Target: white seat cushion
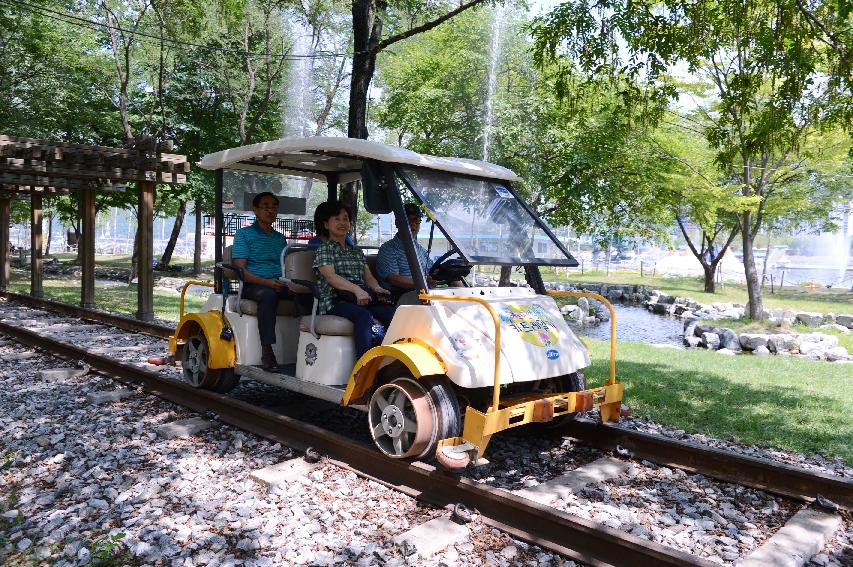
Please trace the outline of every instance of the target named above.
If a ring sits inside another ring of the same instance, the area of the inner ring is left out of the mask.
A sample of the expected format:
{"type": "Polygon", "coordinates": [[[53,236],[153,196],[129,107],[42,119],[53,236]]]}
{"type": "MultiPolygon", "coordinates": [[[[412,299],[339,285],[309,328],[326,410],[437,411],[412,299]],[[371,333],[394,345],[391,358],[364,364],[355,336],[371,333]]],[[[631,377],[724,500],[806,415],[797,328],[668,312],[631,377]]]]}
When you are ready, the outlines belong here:
{"type": "MultiPolygon", "coordinates": [[[[287,300],[279,300],[277,307],[277,316],[293,316],[295,312],[295,305],[293,301],[287,300]]],[[[246,315],[257,316],[258,308],[257,302],[247,299],[241,299],[240,305],[242,314],[246,315]]],[[[228,308],[232,311],[237,312],[237,299],[236,294],[228,297],[228,308]]]]}
{"type": "MultiPolygon", "coordinates": [[[[348,336],[352,336],[354,332],[354,326],[352,322],[342,317],[331,315],[318,315],[315,319],[315,331],[321,335],[348,336]]],[[[311,316],[303,316],[300,321],[300,330],[306,332],[310,332],[311,316]]]]}

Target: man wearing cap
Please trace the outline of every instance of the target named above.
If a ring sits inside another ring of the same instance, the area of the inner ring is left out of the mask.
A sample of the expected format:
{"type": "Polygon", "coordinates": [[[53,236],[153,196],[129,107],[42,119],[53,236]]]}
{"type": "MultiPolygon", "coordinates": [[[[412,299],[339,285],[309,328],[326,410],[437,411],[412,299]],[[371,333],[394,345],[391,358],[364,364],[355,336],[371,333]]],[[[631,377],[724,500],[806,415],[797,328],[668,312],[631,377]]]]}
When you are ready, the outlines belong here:
{"type": "MultiPolygon", "coordinates": [[[[396,295],[416,288],[409,265],[404,244],[398,232],[392,239],[382,244],[379,248],[376,265],[376,270],[379,281],[382,286],[396,295]]],[[[422,269],[426,275],[433,264],[426,249],[416,240],[421,224],[421,212],[419,207],[412,203],[407,203],[404,208],[410,229],[414,238],[415,249],[422,269]]],[[[427,276],[427,285],[432,288],[436,283],[431,277],[427,276]]]]}

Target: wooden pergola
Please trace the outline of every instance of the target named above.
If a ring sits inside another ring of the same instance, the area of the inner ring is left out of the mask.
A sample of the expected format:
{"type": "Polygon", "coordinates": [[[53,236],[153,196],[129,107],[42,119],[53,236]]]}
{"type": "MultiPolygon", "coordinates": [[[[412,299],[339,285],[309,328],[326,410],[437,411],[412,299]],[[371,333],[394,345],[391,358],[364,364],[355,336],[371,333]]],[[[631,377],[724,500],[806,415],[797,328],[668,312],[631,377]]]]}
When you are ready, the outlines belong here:
{"type": "Polygon", "coordinates": [[[11,199],[29,197],[31,229],[31,296],[43,297],[42,258],[42,199],[43,195],[66,194],[71,191],[80,191],[81,238],[79,245],[82,273],[80,305],[85,308],[95,308],[95,196],[97,191],[124,191],[128,182],[135,182],[138,188],[138,218],[139,226],[137,319],[148,321],[153,320],[153,209],[155,185],[160,184],[185,184],[190,165],[185,156],[160,152],[171,147],[170,143],[157,145],[151,138],[143,138],[131,149],[116,148],[48,141],[0,135],[0,290],[6,290],[10,281],[10,219],[11,199]]]}

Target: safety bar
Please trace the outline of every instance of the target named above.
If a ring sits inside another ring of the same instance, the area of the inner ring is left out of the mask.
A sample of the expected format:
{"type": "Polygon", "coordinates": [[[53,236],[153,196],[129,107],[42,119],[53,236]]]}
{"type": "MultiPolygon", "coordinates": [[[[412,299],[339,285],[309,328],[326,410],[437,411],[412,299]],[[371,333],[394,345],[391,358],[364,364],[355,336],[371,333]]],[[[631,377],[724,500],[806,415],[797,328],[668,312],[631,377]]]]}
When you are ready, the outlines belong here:
{"type": "Polygon", "coordinates": [[[610,376],[605,385],[611,385],[616,383],[616,369],[615,365],[616,355],[616,315],[612,305],[606,298],[599,294],[590,292],[576,292],[554,291],[547,291],[548,295],[556,297],[586,297],[593,298],[603,303],[609,309],[611,318],[610,362],[610,376]]]}
{"type": "Polygon", "coordinates": [[[493,402],[491,407],[486,413],[497,412],[500,399],[500,346],[501,342],[500,327],[500,321],[493,307],[486,301],[480,298],[465,296],[452,296],[432,295],[428,293],[419,293],[419,300],[430,301],[448,301],[471,302],[477,303],[485,307],[491,316],[495,325],[495,349],[493,402]]]}
{"type": "Polygon", "coordinates": [[[191,280],[184,283],[181,290],[180,303],[180,318],[183,319],[184,313],[184,304],[186,291],[190,286],[194,285],[213,288],[215,287],[213,283],[204,281],[195,281],[191,280]]]}

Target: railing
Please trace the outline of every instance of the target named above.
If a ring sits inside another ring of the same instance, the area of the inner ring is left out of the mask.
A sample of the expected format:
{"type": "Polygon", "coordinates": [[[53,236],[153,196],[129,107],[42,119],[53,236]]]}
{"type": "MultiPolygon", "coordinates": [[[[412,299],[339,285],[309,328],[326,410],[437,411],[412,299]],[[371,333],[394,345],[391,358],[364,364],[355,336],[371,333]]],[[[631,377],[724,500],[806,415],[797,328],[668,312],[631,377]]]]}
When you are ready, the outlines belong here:
{"type": "Polygon", "coordinates": [[[194,285],[213,288],[215,287],[213,283],[205,281],[193,281],[191,280],[184,283],[181,290],[180,301],[180,319],[183,319],[184,314],[184,310],[185,296],[187,290],[190,286],[194,285]]]}
{"type": "Polygon", "coordinates": [[[549,291],[547,294],[553,297],[586,297],[593,298],[603,303],[608,309],[610,313],[611,329],[610,352],[610,373],[609,378],[604,385],[610,385],[615,384],[616,380],[615,364],[616,354],[616,316],[612,304],[602,295],[590,292],[577,292],[549,291]]]}

